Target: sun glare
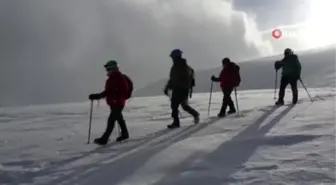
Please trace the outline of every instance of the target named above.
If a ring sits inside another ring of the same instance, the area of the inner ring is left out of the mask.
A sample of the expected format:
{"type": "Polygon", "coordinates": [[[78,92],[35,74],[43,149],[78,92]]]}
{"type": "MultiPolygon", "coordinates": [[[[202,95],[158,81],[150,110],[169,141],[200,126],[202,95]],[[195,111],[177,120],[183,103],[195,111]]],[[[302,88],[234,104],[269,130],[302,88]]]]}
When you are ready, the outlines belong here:
{"type": "Polygon", "coordinates": [[[308,42],[316,46],[321,46],[335,43],[336,41],[336,26],[335,22],[336,14],[336,0],[311,0],[310,4],[310,8],[308,11],[307,28],[306,32],[308,39],[309,37],[308,42]]]}

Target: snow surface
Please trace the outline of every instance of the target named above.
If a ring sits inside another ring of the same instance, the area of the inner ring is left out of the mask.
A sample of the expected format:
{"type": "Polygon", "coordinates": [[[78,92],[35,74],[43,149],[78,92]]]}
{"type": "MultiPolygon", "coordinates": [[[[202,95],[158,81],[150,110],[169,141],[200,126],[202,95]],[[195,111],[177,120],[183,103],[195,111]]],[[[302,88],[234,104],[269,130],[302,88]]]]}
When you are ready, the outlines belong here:
{"type": "MultiPolygon", "coordinates": [[[[194,125],[191,117],[182,111],[181,128],[167,131],[166,125],[171,123],[169,101],[167,97],[154,97],[134,98],[129,101],[124,114],[132,139],[121,144],[112,143],[103,147],[92,144],[86,145],[90,102],[71,104],[48,105],[16,108],[0,108],[0,185],[12,184],[88,185],[167,185],[188,185],[259,184],[276,185],[301,184],[308,185],[335,184],[335,88],[330,88],[307,89],[315,101],[311,103],[304,89],[300,89],[300,103],[295,106],[290,106],[291,92],[287,91],[286,96],[287,104],[274,110],[273,90],[260,90],[238,91],[240,115],[235,115],[222,119],[216,119],[221,103],[222,93],[214,93],[212,97],[211,116],[207,116],[209,93],[195,94],[189,103],[201,113],[202,123],[194,125]]],[[[105,103],[101,101],[99,107],[94,106],[91,140],[99,135],[104,131],[109,110],[105,103]]],[[[110,138],[112,142],[117,136],[117,128],[110,138]]]]}

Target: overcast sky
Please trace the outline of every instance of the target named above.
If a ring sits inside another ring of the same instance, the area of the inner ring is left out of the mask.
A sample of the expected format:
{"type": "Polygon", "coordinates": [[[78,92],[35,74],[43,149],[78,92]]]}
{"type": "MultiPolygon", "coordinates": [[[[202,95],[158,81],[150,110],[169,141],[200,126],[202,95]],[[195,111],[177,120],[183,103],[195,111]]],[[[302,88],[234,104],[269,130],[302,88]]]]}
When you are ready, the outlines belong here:
{"type": "Polygon", "coordinates": [[[305,45],[294,39],[283,42],[272,40],[268,31],[278,26],[299,24],[307,19],[305,10],[309,4],[307,0],[171,0],[45,0],[0,0],[0,58],[1,62],[0,75],[0,105],[10,105],[44,103],[67,101],[79,101],[87,98],[88,93],[101,91],[106,77],[102,66],[107,61],[113,59],[118,61],[122,71],[134,79],[135,87],[138,88],[167,76],[171,63],[169,56],[171,49],[181,48],[190,65],[196,69],[204,69],[218,66],[223,57],[229,57],[236,61],[244,60],[252,57],[263,56],[282,51],[288,45],[299,49],[305,45]]]}

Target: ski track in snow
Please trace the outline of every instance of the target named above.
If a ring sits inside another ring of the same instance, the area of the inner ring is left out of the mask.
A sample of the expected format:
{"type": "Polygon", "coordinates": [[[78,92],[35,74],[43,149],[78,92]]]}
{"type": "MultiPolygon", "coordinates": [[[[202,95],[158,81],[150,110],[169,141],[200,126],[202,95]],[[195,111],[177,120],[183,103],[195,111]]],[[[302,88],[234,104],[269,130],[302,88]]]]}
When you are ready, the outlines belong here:
{"type": "MultiPolygon", "coordinates": [[[[240,116],[232,115],[222,119],[215,118],[220,108],[222,95],[218,93],[213,93],[210,118],[207,114],[209,94],[195,94],[189,103],[201,113],[201,123],[194,125],[191,118],[186,112],[181,111],[181,128],[167,131],[166,125],[171,123],[169,102],[166,97],[136,98],[130,100],[124,114],[128,125],[131,139],[120,144],[113,142],[118,134],[114,132],[111,136],[111,143],[103,147],[92,144],[86,145],[88,124],[89,103],[67,104],[0,109],[0,185],[26,184],[103,185],[107,184],[126,185],[156,185],[181,184],[185,185],[260,184],[284,185],[289,184],[335,184],[335,88],[324,88],[322,89],[307,89],[314,99],[312,104],[302,88],[299,93],[300,99],[299,104],[292,106],[289,101],[284,106],[274,107],[273,90],[254,90],[238,92],[240,116]]],[[[101,100],[100,106],[94,108],[91,139],[99,137],[105,128],[109,109],[101,100]]],[[[290,100],[292,94],[287,90],[285,100],[290,100]]]]}

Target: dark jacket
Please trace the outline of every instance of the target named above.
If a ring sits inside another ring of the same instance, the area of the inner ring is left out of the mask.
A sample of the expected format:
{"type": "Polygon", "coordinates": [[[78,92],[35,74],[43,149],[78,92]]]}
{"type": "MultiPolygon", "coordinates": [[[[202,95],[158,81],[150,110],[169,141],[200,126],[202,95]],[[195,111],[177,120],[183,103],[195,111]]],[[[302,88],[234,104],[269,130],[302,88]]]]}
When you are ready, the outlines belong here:
{"type": "Polygon", "coordinates": [[[283,76],[287,76],[293,78],[299,78],[301,75],[301,65],[299,61],[298,56],[294,54],[288,56],[283,58],[281,61],[277,61],[275,64],[276,71],[277,70],[281,68],[282,68],[282,74],[283,76]]]}
{"type": "Polygon", "coordinates": [[[223,68],[221,72],[218,80],[220,83],[221,88],[233,88],[239,85],[241,80],[239,72],[240,68],[238,65],[233,62],[230,62],[223,68]]]}
{"type": "Polygon", "coordinates": [[[186,59],[183,59],[183,58],[178,61],[174,62],[174,63],[170,70],[169,81],[168,79],[167,88],[170,89],[177,89],[175,88],[184,89],[188,89],[194,86],[194,71],[191,67],[187,65],[187,63],[186,59]]]}

